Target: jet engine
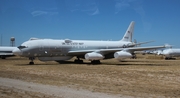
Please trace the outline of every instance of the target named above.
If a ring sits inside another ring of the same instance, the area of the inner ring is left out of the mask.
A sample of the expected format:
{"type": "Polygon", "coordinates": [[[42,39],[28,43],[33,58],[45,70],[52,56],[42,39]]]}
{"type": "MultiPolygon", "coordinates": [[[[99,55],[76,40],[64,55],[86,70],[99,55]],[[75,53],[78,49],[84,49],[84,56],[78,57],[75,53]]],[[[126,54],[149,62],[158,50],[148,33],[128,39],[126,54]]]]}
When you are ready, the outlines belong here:
{"type": "Polygon", "coordinates": [[[104,56],[102,54],[94,52],[90,52],[92,53],[86,53],[85,55],[85,59],[88,60],[92,61],[93,60],[100,60],[104,58],[104,56]]]}
{"type": "Polygon", "coordinates": [[[132,56],[132,54],[128,52],[124,51],[119,51],[114,53],[114,58],[119,59],[131,58],[132,56]]]}

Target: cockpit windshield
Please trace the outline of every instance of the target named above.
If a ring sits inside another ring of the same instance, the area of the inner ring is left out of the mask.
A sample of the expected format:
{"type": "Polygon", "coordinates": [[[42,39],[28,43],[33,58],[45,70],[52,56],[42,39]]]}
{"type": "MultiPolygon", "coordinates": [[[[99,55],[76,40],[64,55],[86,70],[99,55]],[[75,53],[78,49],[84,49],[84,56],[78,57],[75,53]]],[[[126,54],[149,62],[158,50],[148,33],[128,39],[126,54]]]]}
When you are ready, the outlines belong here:
{"type": "Polygon", "coordinates": [[[19,49],[27,48],[27,46],[18,46],[19,49]]]}

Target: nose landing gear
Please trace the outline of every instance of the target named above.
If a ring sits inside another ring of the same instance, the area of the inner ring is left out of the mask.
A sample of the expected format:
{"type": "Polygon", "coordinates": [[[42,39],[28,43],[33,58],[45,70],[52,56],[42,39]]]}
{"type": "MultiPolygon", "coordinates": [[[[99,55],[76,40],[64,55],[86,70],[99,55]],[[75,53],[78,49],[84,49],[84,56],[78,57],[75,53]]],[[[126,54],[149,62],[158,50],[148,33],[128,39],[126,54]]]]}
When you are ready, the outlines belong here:
{"type": "Polygon", "coordinates": [[[29,65],[34,65],[33,59],[34,60],[36,58],[32,57],[29,57],[29,60],[31,60],[29,63],[29,65]]]}

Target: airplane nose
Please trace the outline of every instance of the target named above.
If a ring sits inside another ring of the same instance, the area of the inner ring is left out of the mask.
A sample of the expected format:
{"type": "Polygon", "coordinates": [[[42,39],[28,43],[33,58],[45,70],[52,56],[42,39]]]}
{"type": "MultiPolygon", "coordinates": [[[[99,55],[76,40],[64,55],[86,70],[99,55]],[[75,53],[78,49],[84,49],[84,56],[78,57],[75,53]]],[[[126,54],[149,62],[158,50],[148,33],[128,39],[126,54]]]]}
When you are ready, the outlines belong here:
{"type": "Polygon", "coordinates": [[[22,53],[20,49],[17,48],[12,51],[14,55],[22,55],[22,53]]]}

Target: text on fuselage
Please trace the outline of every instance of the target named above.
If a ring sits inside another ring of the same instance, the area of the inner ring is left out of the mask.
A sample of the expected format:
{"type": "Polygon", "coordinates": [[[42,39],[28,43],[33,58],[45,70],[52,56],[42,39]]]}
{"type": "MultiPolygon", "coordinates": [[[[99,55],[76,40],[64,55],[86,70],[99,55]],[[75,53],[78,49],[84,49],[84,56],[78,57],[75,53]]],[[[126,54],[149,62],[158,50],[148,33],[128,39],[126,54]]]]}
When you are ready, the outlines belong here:
{"type": "Polygon", "coordinates": [[[81,43],[75,42],[67,43],[63,42],[62,45],[83,45],[85,43],[81,43]]]}

